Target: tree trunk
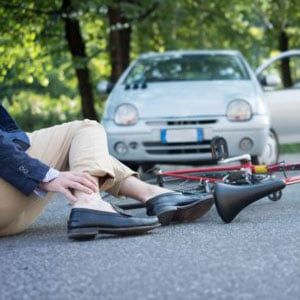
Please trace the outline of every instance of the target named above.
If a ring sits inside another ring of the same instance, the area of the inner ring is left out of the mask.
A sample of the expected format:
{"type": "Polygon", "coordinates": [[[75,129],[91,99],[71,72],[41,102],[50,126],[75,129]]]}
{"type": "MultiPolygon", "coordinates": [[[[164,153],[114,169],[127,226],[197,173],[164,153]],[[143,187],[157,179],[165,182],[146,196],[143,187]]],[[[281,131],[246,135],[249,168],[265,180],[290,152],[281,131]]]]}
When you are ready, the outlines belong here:
{"type": "MultiPolygon", "coordinates": [[[[292,86],[293,85],[290,67],[290,60],[289,58],[285,58],[281,60],[281,74],[283,85],[283,86],[287,88],[292,86]]],[[[279,48],[281,52],[286,51],[289,49],[289,44],[288,46],[289,40],[289,38],[286,32],[287,31],[281,30],[280,34],[279,35],[279,48]]]]}
{"type": "MultiPolygon", "coordinates": [[[[126,68],[129,64],[130,60],[130,40],[132,31],[130,25],[129,27],[116,30],[111,30],[109,34],[110,56],[110,60],[112,69],[110,79],[111,82],[115,83],[126,68]]],[[[108,12],[109,22],[110,26],[118,24],[124,25],[128,20],[121,15],[121,10],[117,7],[109,7],[108,12]]]]}
{"type": "MultiPolygon", "coordinates": [[[[68,16],[64,18],[65,26],[65,35],[68,45],[69,49],[71,53],[76,74],[77,77],[79,90],[81,98],[82,110],[82,114],[84,118],[92,119],[97,121],[97,115],[94,106],[94,102],[93,89],[90,80],[90,73],[87,64],[88,59],[86,54],[85,45],[84,41],[81,34],[80,25],[78,19],[70,18],[68,16]]],[[[71,9],[71,0],[63,0],[62,11],[66,13],[71,9]]]]}

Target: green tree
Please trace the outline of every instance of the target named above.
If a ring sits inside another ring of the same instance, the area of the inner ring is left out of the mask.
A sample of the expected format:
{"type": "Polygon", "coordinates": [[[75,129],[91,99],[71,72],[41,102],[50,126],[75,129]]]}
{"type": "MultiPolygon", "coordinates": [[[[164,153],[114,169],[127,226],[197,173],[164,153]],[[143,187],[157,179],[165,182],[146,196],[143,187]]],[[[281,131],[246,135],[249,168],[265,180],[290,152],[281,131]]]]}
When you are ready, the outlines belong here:
{"type": "Polygon", "coordinates": [[[111,72],[110,81],[114,83],[128,66],[130,62],[132,27],[144,20],[158,8],[159,4],[157,0],[129,0],[125,1],[121,0],[114,0],[108,7],[109,33],[109,41],[110,61],[112,70],[111,72]]]}
{"type": "MultiPolygon", "coordinates": [[[[228,48],[241,50],[252,66],[257,66],[264,57],[268,57],[274,50],[282,51],[299,45],[300,2],[296,0],[214,0],[210,1],[196,0],[88,0],[84,1],[74,0],[0,0],[0,80],[2,95],[11,101],[13,95],[23,90],[33,90],[57,99],[61,93],[73,98],[79,93],[81,97],[82,116],[94,119],[98,118],[95,108],[95,85],[102,78],[109,78],[112,82],[116,81],[132,59],[142,52],[178,49],[228,48]]],[[[284,62],[282,68],[286,75],[285,85],[289,86],[288,63],[284,62]]]]}
{"type": "MultiPolygon", "coordinates": [[[[95,85],[92,80],[93,68],[98,69],[95,65],[103,56],[107,64],[107,52],[110,56],[111,68],[110,80],[115,81],[128,65],[129,61],[131,29],[132,24],[147,17],[156,7],[156,2],[152,0],[142,1],[137,0],[119,1],[100,1],[56,0],[52,2],[46,1],[28,0],[24,1],[16,0],[9,2],[1,0],[0,18],[1,34],[3,43],[0,52],[2,56],[0,63],[2,71],[0,80],[4,81],[17,74],[17,81],[35,85],[35,87],[49,85],[48,73],[60,62],[68,73],[68,77],[76,76],[81,99],[82,113],[85,118],[97,119],[95,108],[94,89],[95,85]]],[[[58,67],[62,71],[63,67],[58,67]]]]}
{"type": "MultiPolygon", "coordinates": [[[[300,2],[297,0],[256,0],[255,3],[254,10],[259,17],[263,28],[264,28],[265,46],[268,50],[269,54],[272,50],[276,50],[280,52],[286,51],[294,47],[299,47],[299,41],[300,33],[299,35],[300,17],[300,2]]],[[[290,87],[292,83],[289,58],[281,60],[281,70],[284,87],[290,87]]]]}
{"type": "Polygon", "coordinates": [[[193,0],[180,1],[164,0],[153,14],[133,30],[133,56],[141,52],[149,51],[161,51],[173,49],[236,49],[242,51],[252,66],[257,66],[263,58],[268,57],[274,50],[282,51],[295,47],[299,47],[299,39],[300,13],[300,2],[296,0],[230,0],[226,1],[222,0],[205,1],[193,0]]]}
{"type": "Polygon", "coordinates": [[[78,86],[81,97],[83,116],[93,119],[97,118],[94,106],[94,97],[91,85],[88,64],[88,57],[86,53],[85,44],[80,29],[78,18],[79,10],[74,10],[71,1],[67,0],[57,1],[53,1],[50,6],[48,1],[36,1],[32,0],[22,1],[15,0],[8,2],[1,1],[1,8],[0,12],[1,18],[1,35],[4,41],[3,46],[0,50],[2,58],[0,62],[2,71],[2,81],[8,75],[11,70],[13,74],[18,74],[17,78],[31,84],[35,81],[42,85],[48,85],[49,80],[46,76],[49,70],[53,69],[53,62],[58,60],[64,64],[69,61],[69,65],[72,63],[78,82],[78,86]]]}

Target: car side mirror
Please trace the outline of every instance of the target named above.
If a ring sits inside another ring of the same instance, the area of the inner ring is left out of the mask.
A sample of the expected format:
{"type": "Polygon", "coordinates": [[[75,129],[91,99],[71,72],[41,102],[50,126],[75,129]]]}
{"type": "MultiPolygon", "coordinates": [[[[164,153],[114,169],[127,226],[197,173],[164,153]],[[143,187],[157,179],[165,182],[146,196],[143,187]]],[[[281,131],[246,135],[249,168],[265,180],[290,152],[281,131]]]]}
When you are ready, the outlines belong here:
{"type": "Polygon", "coordinates": [[[280,85],[282,83],[280,77],[276,74],[269,74],[260,79],[260,82],[263,86],[268,87],[274,87],[280,85]]]}
{"type": "Polygon", "coordinates": [[[111,82],[107,80],[102,80],[99,82],[98,83],[96,87],[98,92],[102,94],[107,94],[111,92],[113,88],[114,84],[111,82]]]}

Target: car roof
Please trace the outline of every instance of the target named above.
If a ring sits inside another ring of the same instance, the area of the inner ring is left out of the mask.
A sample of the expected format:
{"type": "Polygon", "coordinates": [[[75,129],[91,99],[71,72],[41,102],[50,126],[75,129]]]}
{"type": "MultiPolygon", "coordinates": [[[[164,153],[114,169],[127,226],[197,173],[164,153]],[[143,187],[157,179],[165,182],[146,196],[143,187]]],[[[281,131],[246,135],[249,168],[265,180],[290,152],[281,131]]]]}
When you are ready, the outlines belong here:
{"type": "Polygon", "coordinates": [[[157,52],[151,52],[142,54],[137,58],[139,59],[143,59],[148,58],[161,56],[168,55],[172,56],[191,55],[204,54],[208,54],[215,55],[213,54],[232,55],[241,55],[241,53],[239,51],[235,50],[171,50],[173,51],[157,52]]]}

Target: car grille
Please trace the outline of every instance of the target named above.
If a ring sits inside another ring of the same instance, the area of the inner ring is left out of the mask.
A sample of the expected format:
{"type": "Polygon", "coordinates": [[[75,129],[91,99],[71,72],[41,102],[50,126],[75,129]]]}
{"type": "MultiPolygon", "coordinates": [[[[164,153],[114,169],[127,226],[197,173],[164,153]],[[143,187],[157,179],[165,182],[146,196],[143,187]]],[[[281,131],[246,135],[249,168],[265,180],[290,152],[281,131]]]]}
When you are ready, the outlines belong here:
{"type": "Polygon", "coordinates": [[[217,120],[182,120],[178,121],[169,121],[168,120],[167,125],[171,126],[180,125],[197,125],[212,124],[217,122],[217,120]]]}
{"type": "Polygon", "coordinates": [[[163,120],[147,121],[146,124],[152,126],[183,126],[188,125],[186,126],[193,125],[201,125],[212,124],[217,123],[217,119],[211,119],[193,120],[188,119],[190,120],[182,119],[184,120],[163,120]]]}
{"type": "Polygon", "coordinates": [[[185,154],[208,153],[212,152],[211,151],[210,144],[210,140],[206,140],[198,143],[196,142],[189,143],[185,142],[186,143],[171,143],[149,142],[144,142],[143,144],[147,153],[149,154],[156,155],[168,154],[172,155],[185,154]]]}
{"type": "MultiPolygon", "coordinates": [[[[165,155],[163,154],[171,155],[190,154],[211,153],[210,140],[206,140],[199,142],[182,142],[172,143],[150,142],[144,142],[143,145],[147,153],[153,155],[165,155]]],[[[176,128],[180,129],[185,128],[189,128],[193,126],[202,128],[202,125],[207,125],[216,123],[219,121],[216,119],[187,119],[186,118],[173,120],[172,119],[164,120],[155,120],[147,121],[146,124],[152,127],[169,128],[176,128]]]]}

